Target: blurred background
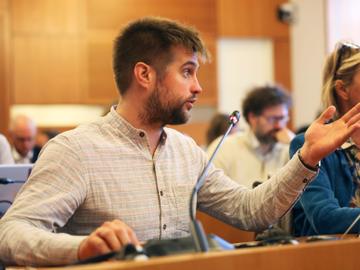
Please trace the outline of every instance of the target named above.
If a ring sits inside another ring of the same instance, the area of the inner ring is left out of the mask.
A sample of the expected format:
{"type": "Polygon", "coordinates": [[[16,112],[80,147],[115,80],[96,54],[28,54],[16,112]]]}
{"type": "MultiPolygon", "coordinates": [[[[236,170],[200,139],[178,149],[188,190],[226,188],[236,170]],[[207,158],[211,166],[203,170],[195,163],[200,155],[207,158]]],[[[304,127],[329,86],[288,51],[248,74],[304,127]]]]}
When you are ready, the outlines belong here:
{"type": "Polygon", "coordinates": [[[118,95],[112,75],[112,45],[115,37],[123,26],[133,19],[151,15],[171,18],[196,27],[200,32],[212,55],[212,62],[200,67],[199,79],[204,90],[193,112],[193,117],[188,124],[174,127],[192,136],[201,146],[205,143],[205,134],[210,120],[216,112],[230,113],[240,107],[241,99],[250,87],[267,83],[278,83],[289,90],[294,102],[289,127],[294,130],[312,121],[320,108],[320,96],[322,65],[328,51],[332,50],[336,41],[345,39],[360,43],[360,0],[299,0],[293,1],[269,0],[0,0],[0,132],[7,136],[11,117],[21,113],[27,115],[35,121],[40,131],[53,130],[63,131],[93,120],[105,114],[113,103],[117,103],[118,95]]]}

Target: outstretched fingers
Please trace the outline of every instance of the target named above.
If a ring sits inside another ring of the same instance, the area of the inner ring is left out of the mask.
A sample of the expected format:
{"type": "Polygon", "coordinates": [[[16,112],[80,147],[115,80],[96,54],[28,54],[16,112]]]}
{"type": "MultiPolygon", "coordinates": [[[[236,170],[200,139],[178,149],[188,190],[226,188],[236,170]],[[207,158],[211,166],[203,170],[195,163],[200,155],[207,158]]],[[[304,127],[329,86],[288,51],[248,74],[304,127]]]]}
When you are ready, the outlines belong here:
{"type": "Polygon", "coordinates": [[[321,113],[321,114],[315,121],[322,124],[327,123],[333,116],[336,110],[337,109],[333,106],[329,106],[326,110],[321,113]]]}
{"type": "Polygon", "coordinates": [[[360,113],[360,103],[354,106],[354,107],[341,117],[342,120],[350,126],[358,121],[359,121],[360,113]]]}
{"type": "Polygon", "coordinates": [[[349,127],[351,127],[358,124],[360,121],[360,113],[353,116],[353,117],[349,119],[349,121],[345,124],[349,127]]]}

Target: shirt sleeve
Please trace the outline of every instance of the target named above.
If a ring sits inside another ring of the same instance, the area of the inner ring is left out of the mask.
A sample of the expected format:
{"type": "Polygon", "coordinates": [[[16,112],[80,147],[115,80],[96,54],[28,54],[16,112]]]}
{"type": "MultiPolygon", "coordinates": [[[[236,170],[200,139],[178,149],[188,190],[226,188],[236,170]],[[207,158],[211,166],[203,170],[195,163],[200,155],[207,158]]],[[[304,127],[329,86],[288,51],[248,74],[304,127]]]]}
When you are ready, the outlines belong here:
{"type": "Polygon", "coordinates": [[[221,220],[244,230],[260,231],[266,228],[270,225],[276,223],[295,203],[307,184],[317,173],[304,167],[296,155],[282,168],[275,173],[270,179],[254,189],[249,189],[237,183],[224,175],[223,171],[212,166],[206,181],[199,193],[198,199],[199,209],[221,220]]]}
{"type": "Polygon", "coordinates": [[[66,234],[56,233],[57,229],[64,226],[86,197],[86,184],[84,178],[86,174],[76,151],[76,146],[72,145],[61,135],[47,145],[45,150],[35,165],[28,180],[18,194],[13,204],[5,215],[0,221],[0,260],[8,264],[27,265],[55,265],[71,263],[77,260],[77,249],[84,236],[73,236],[66,234]]]}

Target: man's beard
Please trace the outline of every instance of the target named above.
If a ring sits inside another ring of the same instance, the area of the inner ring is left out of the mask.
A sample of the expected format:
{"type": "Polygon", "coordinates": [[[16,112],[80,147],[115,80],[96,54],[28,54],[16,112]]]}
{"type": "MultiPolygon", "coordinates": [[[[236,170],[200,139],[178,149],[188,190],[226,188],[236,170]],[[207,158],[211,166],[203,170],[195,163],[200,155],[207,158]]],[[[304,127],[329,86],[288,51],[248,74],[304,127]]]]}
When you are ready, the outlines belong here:
{"type": "Polygon", "coordinates": [[[275,144],[277,141],[275,134],[278,130],[272,130],[267,133],[263,134],[258,131],[255,132],[256,137],[261,144],[267,144],[265,145],[275,144]]]}
{"type": "Polygon", "coordinates": [[[170,124],[176,125],[183,124],[187,122],[189,118],[189,114],[184,110],[184,106],[186,101],[180,101],[175,105],[171,105],[168,101],[167,104],[162,104],[160,97],[160,91],[165,91],[168,89],[161,89],[157,88],[150,96],[147,101],[145,105],[145,112],[140,117],[148,124],[159,123],[163,126],[170,124]]]}

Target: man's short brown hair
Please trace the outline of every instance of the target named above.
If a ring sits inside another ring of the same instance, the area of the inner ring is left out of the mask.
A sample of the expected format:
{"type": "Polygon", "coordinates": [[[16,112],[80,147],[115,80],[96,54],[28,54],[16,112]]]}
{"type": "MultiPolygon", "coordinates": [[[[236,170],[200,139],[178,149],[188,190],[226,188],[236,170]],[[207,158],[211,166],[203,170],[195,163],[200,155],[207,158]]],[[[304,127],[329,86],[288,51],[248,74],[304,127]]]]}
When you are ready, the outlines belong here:
{"type": "Polygon", "coordinates": [[[154,67],[157,72],[162,73],[167,65],[172,59],[171,49],[176,46],[181,46],[201,55],[203,61],[207,60],[209,56],[206,48],[197,31],[192,28],[171,20],[152,17],[147,17],[130,23],[115,40],[113,59],[113,67],[117,86],[121,95],[125,94],[131,83],[132,79],[132,72],[136,63],[143,62],[154,67]]]}
{"type": "Polygon", "coordinates": [[[248,123],[249,119],[249,113],[253,113],[253,114],[258,116],[262,114],[265,109],[275,106],[280,105],[284,105],[290,108],[292,103],[291,98],[287,91],[278,85],[267,85],[265,86],[257,87],[251,90],[245,97],[242,103],[242,109],[243,115],[248,123]]]}

